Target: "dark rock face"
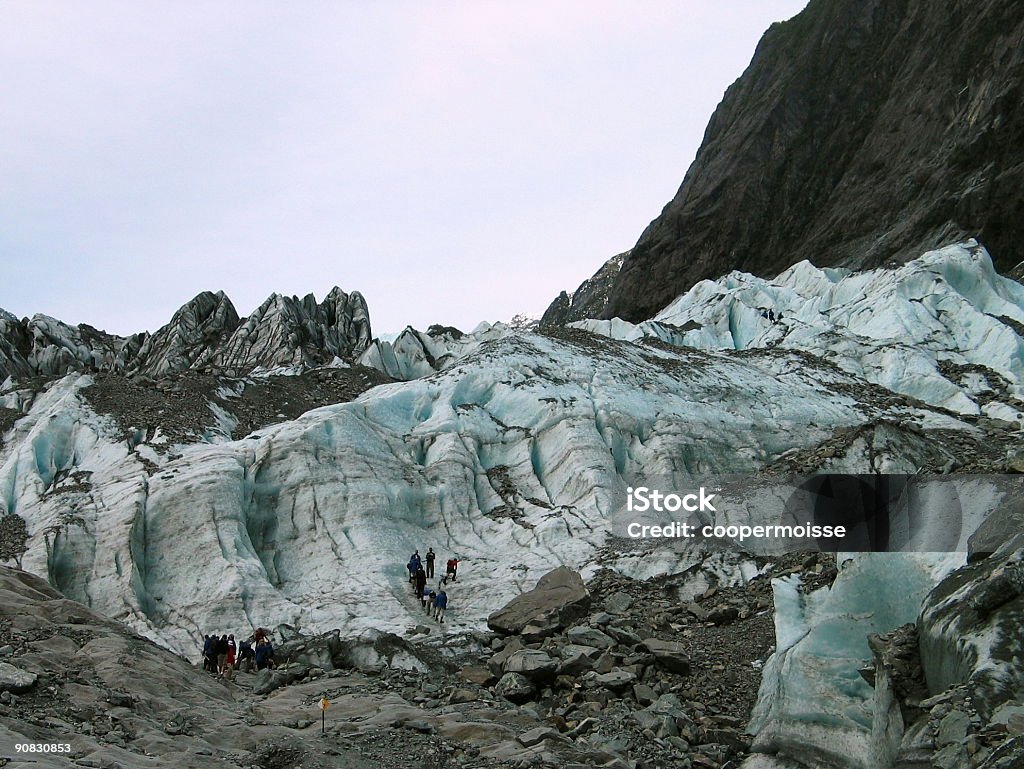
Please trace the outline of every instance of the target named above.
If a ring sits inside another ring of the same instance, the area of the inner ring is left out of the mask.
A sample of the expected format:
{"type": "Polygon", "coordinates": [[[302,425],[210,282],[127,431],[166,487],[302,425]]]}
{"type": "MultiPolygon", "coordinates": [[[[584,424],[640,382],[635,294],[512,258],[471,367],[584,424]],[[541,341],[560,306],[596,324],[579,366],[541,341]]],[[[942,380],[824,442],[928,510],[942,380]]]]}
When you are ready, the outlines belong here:
{"type": "Polygon", "coordinates": [[[936,4],[923,0],[812,0],[802,14],[767,29],[746,71],[728,90],[708,125],[702,145],[676,196],[642,234],[614,284],[603,318],[647,319],[701,279],[718,277],[734,268],[769,276],[805,258],[820,266],[875,267],[892,259],[901,260],[968,235],[977,237],[991,252],[998,269],[1008,271],[1024,257],[1024,88],[1024,15],[1017,0],[955,0],[936,4]]]}
{"type": "Polygon", "coordinates": [[[168,324],[152,334],[143,333],[121,338],[85,325],[71,326],[41,314],[22,321],[0,309],[0,382],[9,377],[57,377],[73,371],[126,373],[154,378],[185,371],[244,375],[258,367],[329,364],[335,357],[350,360],[368,348],[372,337],[367,304],[359,292],[348,294],[335,286],[319,304],[311,293],[302,299],[273,294],[248,318],[241,320],[229,298],[223,293],[202,292],[179,309],[168,324]]]}
{"type": "Polygon", "coordinates": [[[611,288],[619,274],[624,261],[630,255],[628,251],[610,258],[592,277],[586,280],[570,295],[564,291],[551,303],[540,320],[539,326],[557,326],[584,319],[601,317],[607,305],[611,288]]]}

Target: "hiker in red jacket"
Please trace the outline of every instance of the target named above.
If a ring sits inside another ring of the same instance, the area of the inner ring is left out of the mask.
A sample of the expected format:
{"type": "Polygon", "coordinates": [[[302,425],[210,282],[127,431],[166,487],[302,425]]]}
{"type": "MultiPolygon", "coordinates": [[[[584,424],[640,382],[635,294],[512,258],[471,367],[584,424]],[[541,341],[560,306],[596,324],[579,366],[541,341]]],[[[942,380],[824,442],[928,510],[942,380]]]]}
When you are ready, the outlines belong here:
{"type": "Polygon", "coordinates": [[[446,577],[450,577],[453,582],[457,581],[457,575],[458,559],[453,557],[447,561],[446,568],[446,577]]]}

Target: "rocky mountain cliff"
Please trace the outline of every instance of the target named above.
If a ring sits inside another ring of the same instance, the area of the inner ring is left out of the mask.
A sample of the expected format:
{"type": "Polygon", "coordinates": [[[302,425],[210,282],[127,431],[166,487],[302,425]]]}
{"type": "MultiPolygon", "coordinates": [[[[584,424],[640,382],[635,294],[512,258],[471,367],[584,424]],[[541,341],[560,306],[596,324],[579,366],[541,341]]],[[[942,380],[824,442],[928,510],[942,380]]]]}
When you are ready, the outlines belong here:
{"type": "Polygon", "coordinates": [[[611,289],[621,269],[623,262],[630,256],[628,251],[610,258],[591,278],[586,280],[574,291],[570,293],[562,291],[546,310],[540,320],[541,326],[560,325],[589,318],[601,317],[607,305],[611,289]]]}
{"type": "Polygon", "coordinates": [[[372,338],[368,311],[365,300],[359,292],[346,293],[335,286],[319,304],[311,293],[301,299],[273,293],[249,318],[240,318],[229,298],[223,293],[202,292],[179,309],[167,324],[152,334],[144,332],[121,338],[86,325],[71,326],[42,314],[22,321],[0,308],[0,382],[9,377],[57,377],[72,372],[110,372],[154,378],[186,371],[240,376],[259,368],[330,363],[334,358],[351,359],[366,350],[372,338]]]}
{"type": "Polygon", "coordinates": [[[864,268],[910,257],[969,235],[986,245],[1000,270],[1007,271],[1024,259],[1024,56],[1024,12],[1018,0],[951,0],[939,4],[920,0],[812,0],[800,15],[767,29],[746,71],[729,89],[711,119],[701,147],[676,196],[644,232],[621,269],[601,318],[647,319],[703,278],[717,278],[735,268],[768,277],[799,261],[864,268]]]}

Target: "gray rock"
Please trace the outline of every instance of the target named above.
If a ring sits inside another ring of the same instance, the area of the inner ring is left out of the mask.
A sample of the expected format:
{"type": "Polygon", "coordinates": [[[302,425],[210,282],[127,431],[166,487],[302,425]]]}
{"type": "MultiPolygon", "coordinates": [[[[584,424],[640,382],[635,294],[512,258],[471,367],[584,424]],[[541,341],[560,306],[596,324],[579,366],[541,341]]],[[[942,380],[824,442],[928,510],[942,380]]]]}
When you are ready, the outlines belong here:
{"type": "Polygon", "coordinates": [[[463,704],[477,701],[479,699],[477,694],[473,691],[465,688],[455,688],[449,695],[447,700],[449,704],[463,704]]]}
{"type": "Polygon", "coordinates": [[[620,591],[610,595],[604,602],[604,608],[606,612],[614,615],[625,614],[633,604],[633,598],[627,593],[620,591]]]}
{"type": "Polygon", "coordinates": [[[642,706],[649,706],[657,699],[657,695],[651,687],[641,683],[634,685],[633,690],[634,699],[642,706]]]}
{"type": "Polygon", "coordinates": [[[615,625],[609,625],[605,627],[605,633],[613,638],[617,643],[629,646],[635,646],[642,643],[642,639],[630,630],[625,628],[616,627],[615,625]]]}
{"type": "Polygon", "coordinates": [[[1001,500],[997,506],[985,519],[968,540],[968,561],[973,562],[989,556],[1001,549],[1008,549],[1024,545],[1024,491],[1011,491],[1001,500]]]}
{"type": "Polygon", "coordinates": [[[660,721],[659,717],[646,710],[632,712],[631,717],[642,729],[648,729],[653,732],[657,730],[660,721]]]}
{"type": "Polygon", "coordinates": [[[573,676],[578,675],[593,669],[596,660],[601,651],[593,647],[578,645],[568,645],[561,650],[561,662],[558,669],[558,673],[573,676]]]}
{"type": "Polygon", "coordinates": [[[559,733],[555,730],[549,727],[536,727],[518,736],[517,740],[525,747],[529,748],[539,744],[545,740],[553,738],[559,737],[559,733]]]}
{"type": "Polygon", "coordinates": [[[623,670],[614,670],[607,673],[597,674],[596,679],[597,684],[603,687],[616,692],[621,692],[633,685],[636,680],[636,676],[631,672],[623,670]]]}
{"type": "Polygon", "coordinates": [[[505,673],[494,687],[495,694],[516,704],[522,704],[533,698],[536,693],[536,688],[530,679],[519,673],[505,673]]]}
{"type": "Polygon", "coordinates": [[[504,665],[504,672],[520,673],[534,680],[540,680],[552,677],[558,667],[558,661],[554,659],[544,652],[539,650],[524,649],[515,652],[509,656],[504,665]]]}
{"type": "Polygon", "coordinates": [[[951,710],[939,723],[937,734],[937,743],[940,748],[953,743],[960,744],[966,739],[970,726],[970,717],[961,710],[951,710]]]}
{"type": "Polygon", "coordinates": [[[590,278],[585,280],[571,295],[563,290],[549,306],[540,319],[540,327],[563,325],[588,318],[599,317],[605,307],[611,286],[629,252],[625,252],[611,258],[590,278]]]}
{"type": "Polygon", "coordinates": [[[567,631],[566,635],[570,642],[574,644],[593,647],[601,649],[609,649],[615,645],[615,640],[603,632],[599,630],[585,626],[576,626],[567,631]]]}
{"type": "Polygon", "coordinates": [[[8,691],[17,694],[23,693],[28,691],[35,685],[38,678],[37,674],[23,670],[15,666],[8,663],[0,663],[0,691],[8,691]]]}
{"type": "Polygon", "coordinates": [[[690,665],[688,656],[683,646],[675,642],[651,638],[643,641],[644,647],[654,656],[657,663],[668,671],[683,675],[688,675],[690,671],[690,665]]]}
{"type": "Polygon", "coordinates": [[[523,649],[525,644],[518,638],[513,638],[506,644],[502,650],[490,657],[487,663],[488,668],[494,676],[500,676],[505,670],[505,665],[508,659],[515,653],[523,649]]]}
{"type": "Polygon", "coordinates": [[[591,598],[579,573],[565,567],[559,567],[540,578],[536,586],[531,590],[516,597],[504,607],[489,616],[487,623],[492,630],[506,635],[520,633],[527,625],[548,626],[552,624],[562,627],[586,615],[590,606],[591,598]]]}

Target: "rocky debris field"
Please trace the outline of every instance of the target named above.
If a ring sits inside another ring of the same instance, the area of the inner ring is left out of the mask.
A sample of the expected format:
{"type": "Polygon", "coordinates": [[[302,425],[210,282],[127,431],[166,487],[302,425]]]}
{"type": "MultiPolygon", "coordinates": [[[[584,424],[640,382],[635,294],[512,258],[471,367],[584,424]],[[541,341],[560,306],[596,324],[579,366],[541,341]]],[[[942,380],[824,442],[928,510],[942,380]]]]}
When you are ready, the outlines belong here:
{"type": "Polygon", "coordinates": [[[231,429],[224,437],[240,438],[259,428],[294,419],[312,409],[353,400],[368,389],[392,380],[376,370],[360,366],[310,369],[295,375],[272,375],[258,378],[228,379],[194,372],[172,375],[156,380],[109,373],[95,375],[93,384],[81,392],[96,413],[110,415],[115,419],[129,441],[136,443],[150,441],[158,434],[177,442],[193,442],[216,430],[231,429]],[[220,410],[223,419],[219,420],[214,408],[220,410]]]}
{"type": "MultiPolygon", "coordinates": [[[[297,637],[278,643],[279,668],[225,682],[60,595],[38,578],[13,569],[0,568],[0,765],[13,759],[15,743],[67,743],[73,765],[100,767],[175,766],[284,768],[296,766],[405,767],[411,755],[421,767],[605,766],[626,768],[735,766],[748,744],[743,728],[757,690],[760,665],[774,646],[769,576],[796,569],[828,575],[831,565],[826,556],[771,565],[745,589],[712,589],[680,601],[680,586],[669,577],[640,582],[604,570],[585,587],[577,574],[563,568],[551,574],[532,604],[522,596],[507,608],[523,620],[516,632],[479,632],[451,637],[432,621],[406,629],[405,637],[375,632],[348,641],[335,633],[309,638],[297,637]],[[320,698],[327,697],[326,734],[320,735],[320,698]]],[[[38,755],[39,766],[66,765],[67,758],[38,755]]]]}
{"type": "Polygon", "coordinates": [[[272,376],[246,382],[239,396],[221,402],[239,421],[232,434],[233,438],[240,438],[264,426],[296,418],[310,410],[333,404],[351,401],[367,390],[393,380],[375,369],[357,365],[352,367],[311,369],[295,376],[272,376]]]}
{"type": "MultiPolygon", "coordinates": [[[[837,575],[835,558],[825,553],[754,559],[756,574],[741,586],[708,585],[695,594],[687,572],[640,581],[603,569],[585,584],[579,574],[561,566],[488,618],[489,630],[455,634],[427,619],[396,634],[368,631],[357,638],[342,638],[339,632],[277,639],[278,669],[239,673],[226,682],[59,594],[36,576],[0,567],[0,765],[23,766],[16,744],[68,745],[67,756],[34,753],[32,766],[141,767],[244,767],[248,769],[408,767],[410,759],[424,769],[508,769],[531,766],[626,769],[736,769],[750,757],[751,736],[744,731],[759,688],[762,665],[775,648],[771,579],[797,574],[805,594],[831,585],[837,575]],[[320,701],[330,702],[321,722],[320,701]]],[[[1024,712],[1018,700],[1019,614],[1020,552],[1000,552],[952,575],[929,596],[920,624],[869,638],[874,663],[860,672],[891,707],[902,736],[895,765],[901,769],[1016,769],[1024,755],[1024,712]],[[977,652],[968,683],[942,681],[943,659],[983,642],[994,621],[1005,643],[992,649],[997,670],[977,652]],[[959,599],[971,609],[959,614],[956,642],[934,632],[959,599]]]]}

